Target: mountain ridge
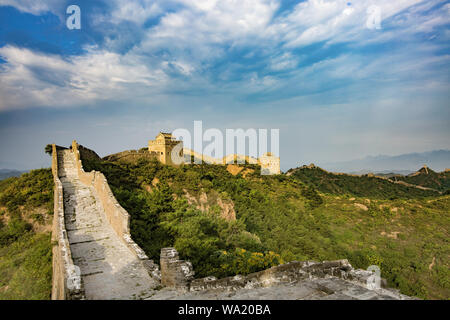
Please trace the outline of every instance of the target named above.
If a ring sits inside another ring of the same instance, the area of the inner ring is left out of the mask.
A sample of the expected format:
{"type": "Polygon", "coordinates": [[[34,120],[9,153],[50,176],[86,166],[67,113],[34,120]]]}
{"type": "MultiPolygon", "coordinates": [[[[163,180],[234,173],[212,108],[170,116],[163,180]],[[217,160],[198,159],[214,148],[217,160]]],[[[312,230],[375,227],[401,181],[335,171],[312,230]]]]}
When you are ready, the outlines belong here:
{"type": "Polygon", "coordinates": [[[24,170],[6,169],[0,169],[0,180],[6,179],[12,177],[18,177],[22,174],[28,172],[28,170],[24,170]]]}
{"type": "Polygon", "coordinates": [[[389,171],[392,173],[399,173],[404,174],[406,170],[414,172],[425,165],[433,168],[437,171],[444,171],[450,167],[450,150],[442,149],[419,153],[409,153],[391,156],[387,155],[369,156],[359,159],[335,162],[321,162],[319,165],[329,171],[334,171],[348,173],[361,171],[374,172],[384,172],[389,171]]]}

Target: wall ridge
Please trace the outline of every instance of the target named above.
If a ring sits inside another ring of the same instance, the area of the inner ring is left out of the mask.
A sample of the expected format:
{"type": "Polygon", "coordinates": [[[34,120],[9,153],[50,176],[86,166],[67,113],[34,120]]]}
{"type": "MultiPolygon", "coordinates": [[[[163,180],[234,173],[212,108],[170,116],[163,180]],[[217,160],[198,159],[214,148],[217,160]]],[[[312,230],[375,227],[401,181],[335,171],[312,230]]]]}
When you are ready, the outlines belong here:
{"type": "Polygon", "coordinates": [[[79,270],[73,262],[71,251],[67,235],[67,231],[65,227],[64,212],[63,187],[58,175],[58,152],[54,143],[52,146],[52,170],[54,182],[54,214],[52,230],[52,294],[51,296],[52,300],[79,299],[84,299],[84,288],[79,270]]]}
{"type": "Polygon", "coordinates": [[[148,257],[142,248],[132,239],[130,229],[130,215],[119,203],[112,192],[106,178],[102,172],[97,171],[85,172],[82,163],[78,144],[75,139],[72,143],[72,151],[75,157],[75,162],[79,180],[85,185],[90,187],[94,190],[93,194],[98,202],[103,208],[108,222],[119,237],[126,245],[129,249],[141,262],[152,277],[158,280],[160,279],[159,267],[150,259],[148,257]]]}

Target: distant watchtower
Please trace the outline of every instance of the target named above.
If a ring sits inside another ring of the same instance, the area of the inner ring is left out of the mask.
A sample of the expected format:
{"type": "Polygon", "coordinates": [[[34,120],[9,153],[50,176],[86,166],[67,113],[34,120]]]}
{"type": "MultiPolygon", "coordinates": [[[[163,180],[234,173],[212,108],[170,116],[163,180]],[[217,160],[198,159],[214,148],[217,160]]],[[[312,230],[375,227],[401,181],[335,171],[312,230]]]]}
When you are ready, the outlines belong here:
{"type": "Polygon", "coordinates": [[[183,142],[175,139],[171,133],[165,133],[161,132],[157,135],[155,140],[150,140],[148,145],[148,149],[150,153],[156,153],[159,157],[161,163],[170,165],[174,164],[172,161],[171,153],[175,146],[181,144],[180,149],[179,157],[183,158],[183,142]]]}
{"type": "Polygon", "coordinates": [[[276,175],[281,173],[280,168],[280,159],[279,157],[275,157],[271,152],[268,152],[264,154],[258,159],[258,161],[261,166],[261,174],[264,175],[276,175]]]}

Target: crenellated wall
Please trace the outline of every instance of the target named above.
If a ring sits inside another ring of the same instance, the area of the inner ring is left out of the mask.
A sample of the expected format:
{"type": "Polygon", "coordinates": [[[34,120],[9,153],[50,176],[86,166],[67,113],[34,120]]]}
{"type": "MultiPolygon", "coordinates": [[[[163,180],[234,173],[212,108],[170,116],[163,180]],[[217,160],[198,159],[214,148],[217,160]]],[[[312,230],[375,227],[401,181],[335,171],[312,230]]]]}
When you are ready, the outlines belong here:
{"type": "MultiPolygon", "coordinates": [[[[58,153],[56,145],[52,144],[52,170],[54,181],[54,217],[52,229],[52,246],[53,260],[52,289],[52,300],[66,300],[85,299],[85,293],[80,270],[74,263],[72,259],[72,255],[65,225],[64,199],[63,186],[59,178],[58,161],[58,153]]],[[[71,150],[76,160],[76,168],[80,182],[91,188],[96,199],[103,209],[108,222],[119,237],[139,260],[151,276],[155,279],[160,280],[160,275],[159,268],[131,238],[129,224],[130,219],[129,215],[120,205],[115,198],[108,184],[105,176],[100,172],[95,171],[89,172],[85,172],[81,163],[79,147],[76,141],[73,141],[71,150]]]]}
{"type": "Polygon", "coordinates": [[[75,140],[72,143],[72,151],[75,157],[79,180],[84,184],[93,188],[95,196],[101,205],[106,215],[108,222],[116,233],[124,242],[127,246],[138,258],[143,264],[149,273],[155,278],[159,279],[159,269],[157,265],[153,263],[139,246],[132,240],[130,232],[130,218],[128,213],[118,202],[114,196],[103,173],[96,171],[86,172],[84,171],[80,157],[79,146],[75,140]]]}
{"type": "Polygon", "coordinates": [[[249,156],[240,155],[234,154],[230,154],[221,158],[216,158],[206,155],[201,154],[193,150],[184,147],[183,152],[186,161],[190,161],[189,157],[193,157],[197,159],[201,159],[203,163],[221,165],[240,163],[257,164],[261,166],[261,173],[264,175],[276,175],[281,173],[280,166],[280,158],[275,156],[270,153],[265,153],[260,158],[256,158],[249,156]]]}
{"type": "MultiPolygon", "coordinates": [[[[142,159],[149,160],[158,159],[159,161],[159,155],[155,152],[150,152],[147,150],[144,151],[140,150],[127,150],[129,151],[125,151],[110,155],[107,156],[103,158],[103,160],[112,161],[119,161],[119,162],[135,164],[139,162],[138,161],[142,159]]],[[[84,160],[84,155],[83,158],[84,160]]]]}
{"type": "Polygon", "coordinates": [[[52,146],[52,170],[54,181],[54,217],[52,229],[52,249],[53,259],[52,263],[53,267],[52,276],[52,300],[80,299],[84,299],[84,290],[80,274],[77,268],[73,263],[72,256],[65,226],[64,213],[63,188],[58,173],[58,156],[56,146],[54,143],[52,146]]]}
{"type": "MultiPolygon", "coordinates": [[[[227,299],[232,296],[226,293],[243,290],[284,286],[294,288],[295,283],[312,279],[322,293],[334,294],[334,299],[355,299],[360,300],[373,299],[408,300],[412,298],[402,294],[396,290],[387,288],[387,283],[385,279],[377,277],[373,269],[363,270],[353,268],[347,259],[320,262],[312,261],[294,261],[247,275],[237,275],[220,279],[211,276],[199,279],[193,279],[193,270],[189,262],[178,260],[178,252],[173,248],[162,248],[161,253],[161,266],[162,284],[182,292],[184,299],[201,299],[201,292],[207,292],[203,297],[211,298],[211,293],[214,292],[213,296],[217,298],[219,294],[227,299]],[[186,292],[194,293],[187,296],[186,292]]],[[[274,289],[273,294],[269,299],[279,299],[274,289]]],[[[313,282],[308,285],[314,287],[313,282]]],[[[263,296],[257,298],[268,299],[263,296]]],[[[266,294],[271,292],[266,290],[266,294]]]]}

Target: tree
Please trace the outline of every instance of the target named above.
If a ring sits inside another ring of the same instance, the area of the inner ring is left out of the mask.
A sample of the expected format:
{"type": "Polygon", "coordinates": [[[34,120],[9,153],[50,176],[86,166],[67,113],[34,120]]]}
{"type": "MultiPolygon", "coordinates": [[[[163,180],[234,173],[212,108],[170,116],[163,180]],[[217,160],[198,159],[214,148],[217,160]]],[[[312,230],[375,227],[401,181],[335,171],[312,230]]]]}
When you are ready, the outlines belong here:
{"type": "Polygon", "coordinates": [[[45,147],[45,153],[50,154],[48,155],[52,155],[52,146],[51,144],[47,144],[45,147]]]}

